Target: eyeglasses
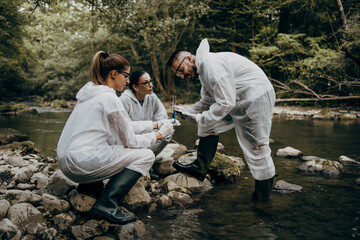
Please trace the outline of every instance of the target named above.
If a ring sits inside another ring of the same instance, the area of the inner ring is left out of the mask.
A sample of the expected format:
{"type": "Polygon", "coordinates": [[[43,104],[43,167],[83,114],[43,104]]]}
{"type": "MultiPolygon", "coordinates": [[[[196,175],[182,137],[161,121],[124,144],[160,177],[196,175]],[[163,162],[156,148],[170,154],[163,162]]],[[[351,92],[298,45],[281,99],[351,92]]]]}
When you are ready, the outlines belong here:
{"type": "Polygon", "coordinates": [[[180,63],[175,72],[175,74],[177,77],[181,77],[179,76],[183,73],[183,69],[179,71],[180,68],[182,64],[186,58],[188,56],[185,56],[180,63]]]}
{"type": "Polygon", "coordinates": [[[130,73],[123,71],[117,71],[125,77],[125,79],[129,79],[130,75],[130,73]]]}
{"type": "Polygon", "coordinates": [[[139,83],[137,85],[141,84],[145,86],[149,86],[150,84],[153,85],[153,81],[143,81],[145,82],[139,83]]]}

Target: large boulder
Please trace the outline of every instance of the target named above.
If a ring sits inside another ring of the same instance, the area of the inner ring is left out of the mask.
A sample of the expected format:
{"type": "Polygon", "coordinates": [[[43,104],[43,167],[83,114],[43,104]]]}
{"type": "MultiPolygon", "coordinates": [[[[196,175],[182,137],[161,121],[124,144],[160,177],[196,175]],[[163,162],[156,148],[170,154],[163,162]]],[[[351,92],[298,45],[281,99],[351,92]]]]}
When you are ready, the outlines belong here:
{"type": "Polygon", "coordinates": [[[28,203],[20,203],[11,206],[8,212],[8,217],[12,223],[16,225],[20,230],[23,233],[27,232],[27,233],[35,235],[39,234],[44,230],[47,228],[47,227],[43,214],[37,209],[32,205],[28,203]]]}
{"type": "Polygon", "coordinates": [[[210,190],[213,187],[211,183],[207,178],[203,181],[201,181],[189,175],[180,173],[178,173],[166,177],[164,180],[167,181],[171,181],[178,185],[187,189],[191,192],[201,192],[210,190]]]}
{"type": "Polygon", "coordinates": [[[67,178],[61,171],[62,170],[58,170],[54,172],[54,174],[50,177],[50,181],[47,188],[53,195],[61,197],[68,194],[69,192],[77,186],[77,183],[74,182],[67,178]]]}

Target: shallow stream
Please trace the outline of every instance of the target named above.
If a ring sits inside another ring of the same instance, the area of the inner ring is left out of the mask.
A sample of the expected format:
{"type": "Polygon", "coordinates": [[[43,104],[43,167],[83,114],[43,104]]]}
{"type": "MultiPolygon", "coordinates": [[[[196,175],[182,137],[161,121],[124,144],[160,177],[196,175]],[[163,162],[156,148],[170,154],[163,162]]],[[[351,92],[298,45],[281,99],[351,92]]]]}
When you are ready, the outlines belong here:
{"type": "MultiPolygon", "coordinates": [[[[284,195],[273,193],[271,202],[266,204],[255,204],[249,199],[255,183],[247,169],[242,172],[241,178],[237,184],[223,185],[218,185],[208,192],[193,196],[195,203],[186,210],[160,210],[151,215],[147,214],[139,215],[140,219],[145,222],[152,239],[287,239],[360,239],[360,186],[356,186],[355,179],[360,178],[360,168],[345,167],[343,173],[340,177],[327,177],[320,175],[308,175],[296,170],[303,161],[296,159],[287,159],[275,157],[277,149],[290,146],[302,151],[304,155],[311,155],[337,161],[342,154],[360,161],[360,120],[340,121],[288,120],[274,118],[271,138],[275,141],[271,146],[278,177],[274,181],[282,180],[303,186],[303,192],[284,195]]],[[[0,126],[13,128],[27,134],[43,155],[54,157],[56,145],[69,112],[46,112],[35,115],[18,115],[0,116],[0,126]]],[[[174,137],[174,140],[192,149],[197,138],[196,124],[182,120],[182,126],[178,127],[174,137]]],[[[236,140],[234,130],[220,135],[220,142],[225,146],[224,154],[242,157],[242,152],[236,140]]]]}

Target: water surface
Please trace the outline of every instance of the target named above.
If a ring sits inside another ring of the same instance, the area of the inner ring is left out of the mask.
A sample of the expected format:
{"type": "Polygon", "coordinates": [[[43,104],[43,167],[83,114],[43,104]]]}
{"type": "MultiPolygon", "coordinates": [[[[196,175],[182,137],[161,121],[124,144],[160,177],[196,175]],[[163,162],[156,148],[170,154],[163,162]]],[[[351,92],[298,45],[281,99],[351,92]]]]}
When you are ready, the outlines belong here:
{"type": "MultiPolygon", "coordinates": [[[[248,170],[244,170],[238,183],[227,185],[217,185],[211,190],[205,193],[194,195],[195,203],[186,210],[173,209],[167,210],[160,210],[152,214],[140,214],[139,218],[144,221],[151,235],[150,239],[281,239],[360,239],[360,187],[355,185],[355,179],[360,177],[360,168],[346,167],[340,177],[326,177],[319,175],[307,175],[296,170],[302,162],[297,159],[287,159],[274,157],[277,149],[289,146],[296,148],[302,151],[304,155],[312,155],[332,160],[338,160],[340,155],[345,155],[360,161],[360,123],[356,121],[323,121],[274,119],[271,137],[275,142],[271,145],[272,153],[278,176],[274,181],[281,180],[300,185],[304,188],[303,192],[284,195],[273,193],[271,202],[266,204],[255,204],[249,199],[255,183],[248,170]]],[[[37,147],[43,155],[55,156],[55,148],[68,115],[68,111],[59,113],[41,113],[36,115],[8,116],[0,116],[0,126],[13,128],[29,135],[31,141],[35,142],[37,147]]],[[[182,126],[178,127],[174,136],[174,140],[192,149],[197,138],[197,131],[196,124],[182,120],[182,126]]],[[[220,135],[220,141],[225,147],[224,154],[242,157],[242,152],[236,140],[234,130],[220,135]]]]}

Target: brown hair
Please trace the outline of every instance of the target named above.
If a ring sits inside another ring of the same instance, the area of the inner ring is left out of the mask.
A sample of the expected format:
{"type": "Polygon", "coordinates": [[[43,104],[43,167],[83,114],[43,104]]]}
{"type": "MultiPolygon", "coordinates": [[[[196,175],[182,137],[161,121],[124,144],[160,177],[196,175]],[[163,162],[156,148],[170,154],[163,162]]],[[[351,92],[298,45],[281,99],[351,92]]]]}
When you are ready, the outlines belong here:
{"type": "Polygon", "coordinates": [[[110,54],[110,55],[103,51],[99,51],[93,56],[90,72],[90,77],[91,81],[95,83],[97,85],[105,85],[106,83],[106,79],[109,73],[113,70],[115,70],[119,72],[123,71],[125,68],[130,66],[129,62],[123,57],[117,54],[110,54]]]}

